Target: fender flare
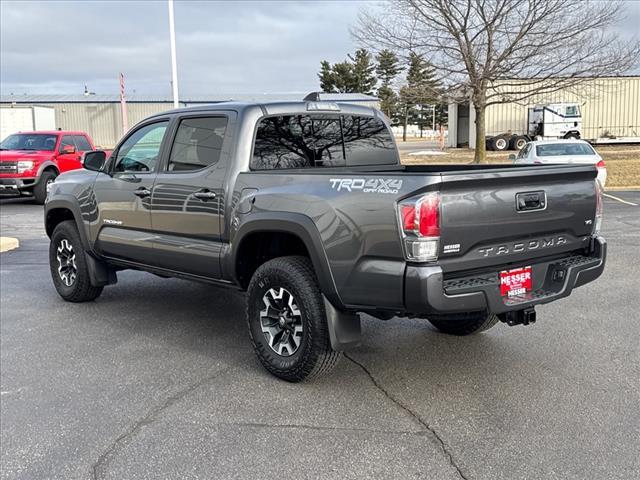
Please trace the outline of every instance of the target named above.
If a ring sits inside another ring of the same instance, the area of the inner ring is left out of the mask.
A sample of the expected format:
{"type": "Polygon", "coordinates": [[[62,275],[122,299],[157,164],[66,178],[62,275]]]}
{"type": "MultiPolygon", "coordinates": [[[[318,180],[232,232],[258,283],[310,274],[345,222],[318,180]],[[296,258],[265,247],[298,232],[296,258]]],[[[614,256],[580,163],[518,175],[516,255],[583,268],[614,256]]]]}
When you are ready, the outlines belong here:
{"type": "Polygon", "coordinates": [[[58,194],[55,198],[48,201],[45,205],[45,211],[44,215],[45,221],[45,228],[48,235],[50,230],[47,226],[49,212],[56,209],[63,209],[68,210],[72,213],[83,247],[91,284],[96,287],[111,285],[117,283],[117,277],[114,269],[102,261],[94,253],[90,245],[82,217],[80,208],[72,195],[64,194],[58,194]]]}
{"type": "Polygon", "coordinates": [[[54,198],[49,200],[45,205],[44,217],[45,229],[48,233],[49,229],[47,227],[49,212],[56,209],[65,209],[72,212],[82,242],[86,252],[91,252],[93,251],[89,242],[87,234],[82,217],[80,208],[75,197],[67,194],[58,194],[54,198]]]}
{"type": "Polygon", "coordinates": [[[338,293],[328,259],[321,238],[320,233],[312,219],[300,213],[274,212],[261,212],[247,215],[242,221],[229,245],[225,271],[229,272],[233,280],[237,282],[236,267],[237,255],[244,239],[250,234],[258,232],[277,232],[293,234],[302,240],[308,252],[316,274],[321,291],[333,306],[339,310],[345,310],[344,305],[338,293]]]}
{"type": "Polygon", "coordinates": [[[46,168],[53,167],[56,171],[59,176],[60,172],[59,169],[56,163],[55,164],[52,160],[48,160],[44,162],[38,167],[37,176],[38,181],[46,168]]]}

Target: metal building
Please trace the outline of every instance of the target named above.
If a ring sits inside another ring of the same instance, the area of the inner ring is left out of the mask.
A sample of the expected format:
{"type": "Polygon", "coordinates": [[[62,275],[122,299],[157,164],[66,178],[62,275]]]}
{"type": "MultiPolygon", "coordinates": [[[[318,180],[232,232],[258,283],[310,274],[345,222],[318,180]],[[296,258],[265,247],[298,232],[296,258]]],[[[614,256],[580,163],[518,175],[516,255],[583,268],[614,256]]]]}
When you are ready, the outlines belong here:
{"type": "MultiPolygon", "coordinates": [[[[64,130],[78,130],[85,131],[91,135],[96,145],[102,148],[113,148],[124,134],[123,130],[120,99],[118,95],[95,95],[4,95],[0,97],[0,108],[15,108],[32,106],[51,107],[55,110],[55,127],[64,130]]],[[[150,115],[173,109],[173,99],[138,95],[127,96],[127,112],[129,128],[150,115]]],[[[180,106],[188,106],[212,103],[229,100],[253,102],[264,102],[278,100],[302,100],[306,94],[293,93],[291,94],[263,94],[194,96],[180,100],[180,106]]],[[[356,93],[336,94],[321,93],[320,99],[327,101],[356,103],[378,108],[379,104],[376,97],[356,93]]]]}
{"type": "MultiPolygon", "coordinates": [[[[625,137],[640,137],[640,76],[625,76],[593,79],[574,87],[534,96],[524,101],[490,105],[486,111],[486,134],[490,136],[508,132],[523,133],[527,131],[527,113],[528,107],[538,104],[569,102],[581,104],[583,138],[593,140],[610,136],[625,137]]],[[[448,147],[472,146],[475,144],[475,111],[469,103],[450,103],[449,108],[449,130],[448,147]]],[[[494,91],[505,93],[505,97],[509,97],[507,90],[518,92],[517,82],[510,81],[508,86],[497,84],[494,91]]]]}

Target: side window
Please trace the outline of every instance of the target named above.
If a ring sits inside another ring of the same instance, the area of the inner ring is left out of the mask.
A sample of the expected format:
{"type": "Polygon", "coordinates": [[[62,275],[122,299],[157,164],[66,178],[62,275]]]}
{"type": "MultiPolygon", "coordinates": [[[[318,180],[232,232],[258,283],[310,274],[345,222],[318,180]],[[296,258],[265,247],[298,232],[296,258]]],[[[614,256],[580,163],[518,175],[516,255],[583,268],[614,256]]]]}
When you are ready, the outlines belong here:
{"type": "Polygon", "coordinates": [[[219,161],[228,120],[226,117],[204,117],[200,118],[189,118],[181,120],[172,147],[167,170],[172,171],[188,171],[199,170],[215,164],[219,161]]]}
{"type": "Polygon", "coordinates": [[[579,112],[577,106],[573,105],[571,106],[567,106],[565,115],[568,117],[574,117],[579,116],[579,112]]]}
{"type": "Polygon", "coordinates": [[[397,164],[398,160],[394,143],[388,128],[380,119],[374,117],[356,116],[345,116],[343,129],[345,152],[347,159],[347,164],[351,166],[358,165],[397,164]]]}
{"type": "Polygon", "coordinates": [[[73,137],[78,151],[83,152],[90,151],[93,149],[92,148],[89,142],[84,135],[77,135],[73,137]]]}
{"type": "Polygon", "coordinates": [[[137,130],[124,141],[119,147],[113,170],[115,172],[150,172],[154,170],[158,161],[163,138],[169,121],[163,121],[145,126],[137,130]]]}
{"type": "Polygon", "coordinates": [[[70,146],[74,148],[75,150],[76,146],[73,140],[73,137],[69,135],[64,135],[61,140],[58,151],[60,153],[62,153],[65,147],[69,147],[70,146]]]}

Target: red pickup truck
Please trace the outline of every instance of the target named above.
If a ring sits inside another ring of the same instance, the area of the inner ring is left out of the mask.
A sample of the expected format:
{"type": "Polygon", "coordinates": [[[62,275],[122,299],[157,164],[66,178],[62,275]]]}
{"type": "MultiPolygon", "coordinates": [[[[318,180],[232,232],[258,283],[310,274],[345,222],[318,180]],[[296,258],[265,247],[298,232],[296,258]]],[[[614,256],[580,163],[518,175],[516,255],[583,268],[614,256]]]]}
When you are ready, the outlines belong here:
{"type": "Polygon", "coordinates": [[[92,140],[85,132],[77,131],[57,131],[46,131],[22,132],[10,135],[0,143],[0,194],[21,195],[33,195],[36,203],[43,204],[47,193],[47,185],[52,182],[62,172],[82,168],[82,154],[88,151],[95,150],[92,140]]]}

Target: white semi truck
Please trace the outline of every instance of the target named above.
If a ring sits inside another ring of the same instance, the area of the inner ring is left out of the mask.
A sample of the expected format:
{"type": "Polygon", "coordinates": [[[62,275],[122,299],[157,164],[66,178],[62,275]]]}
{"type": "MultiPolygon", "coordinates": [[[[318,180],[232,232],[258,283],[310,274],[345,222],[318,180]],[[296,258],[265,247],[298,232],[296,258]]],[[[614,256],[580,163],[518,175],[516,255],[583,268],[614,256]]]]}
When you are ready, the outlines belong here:
{"type": "Polygon", "coordinates": [[[555,104],[537,105],[528,108],[527,133],[516,133],[510,132],[492,136],[487,136],[487,149],[500,151],[509,149],[520,150],[528,141],[537,140],[568,139],[583,139],[595,144],[626,143],[640,143],[640,136],[626,137],[611,136],[598,138],[584,138],[582,127],[583,122],[580,105],[576,103],[553,103],[555,104]]]}

